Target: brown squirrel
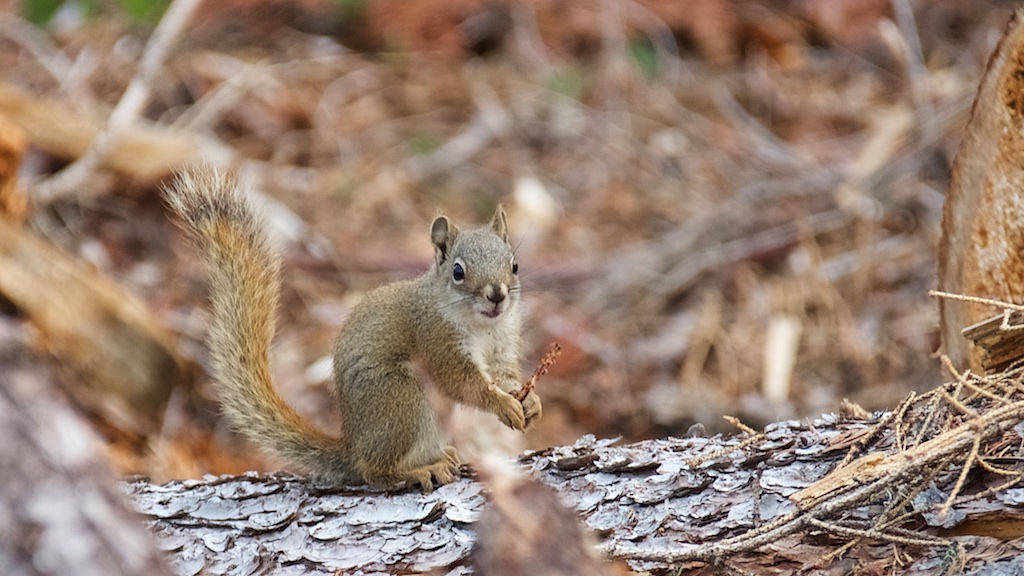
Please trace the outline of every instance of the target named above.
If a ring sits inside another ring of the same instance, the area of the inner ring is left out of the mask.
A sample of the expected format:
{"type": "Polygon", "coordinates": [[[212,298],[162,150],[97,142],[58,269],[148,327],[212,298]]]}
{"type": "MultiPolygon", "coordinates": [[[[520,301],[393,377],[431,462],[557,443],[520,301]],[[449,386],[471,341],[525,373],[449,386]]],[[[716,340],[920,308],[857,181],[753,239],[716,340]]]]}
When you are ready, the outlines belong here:
{"type": "Polygon", "coordinates": [[[255,212],[234,177],[207,165],[182,172],[165,195],[208,266],[213,313],[209,335],[218,392],[230,423],[253,442],[322,479],[341,484],[362,482],[387,488],[416,483],[426,491],[456,479],[461,464],[455,448],[449,445],[421,383],[414,376],[409,363],[418,362],[446,397],[490,411],[509,427],[520,431],[541,415],[541,401],[532,391],[521,403],[510,394],[523,386],[519,364],[520,331],[518,267],[509,243],[505,212],[499,205],[489,226],[461,231],[442,215],[433,220],[430,233],[436,258],[428,271],[417,278],[384,285],[367,293],[351,312],[336,341],[333,364],[342,435],[338,439],[319,430],[283,401],[271,383],[268,359],[280,286],[280,258],[266,237],[263,221],[255,212]]]}

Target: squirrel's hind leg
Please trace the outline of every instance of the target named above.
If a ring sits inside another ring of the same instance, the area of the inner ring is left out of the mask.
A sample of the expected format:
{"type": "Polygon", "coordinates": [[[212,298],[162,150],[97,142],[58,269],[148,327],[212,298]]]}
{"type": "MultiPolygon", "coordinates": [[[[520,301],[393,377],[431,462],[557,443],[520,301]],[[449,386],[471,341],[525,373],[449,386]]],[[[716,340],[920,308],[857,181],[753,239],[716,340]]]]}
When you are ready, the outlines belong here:
{"type": "Polygon", "coordinates": [[[460,468],[460,462],[455,447],[449,446],[443,449],[441,457],[435,462],[425,465],[408,468],[400,467],[393,469],[372,469],[364,470],[363,474],[366,482],[373,485],[389,487],[394,487],[404,483],[410,485],[419,485],[424,492],[430,492],[435,487],[453,482],[459,476],[460,468]]]}
{"type": "MultiPolygon", "coordinates": [[[[417,484],[426,492],[430,492],[435,484],[439,486],[451,483],[458,477],[460,467],[456,454],[453,459],[446,450],[446,456],[437,462],[401,473],[406,482],[417,484]]],[[[454,447],[447,448],[454,452],[454,447]]]]}
{"type": "MultiPolygon", "coordinates": [[[[430,491],[434,486],[452,483],[459,476],[460,464],[457,452],[449,443],[439,424],[435,413],[425,395],[421,385],[406,368],[377,377],[374,388],[378,403],[356,402],[362,409],[342,410],[351,417],[343,434],[350,439],[349,454],[360,474],[368,484],[391,488],[403,483],[420,485],[424,491],[430,491]],[[413,417],[386,419],[383,412],[409,415],[413,417]],[[364,418],[373,411],[382,413],[380,417],[364,418]],[[383,396],[387,402],[379,402],[383,396]]],[[[369,388],[347,390],[347,399],[356,399],[369,388]]]]}
{"type": "Polygon", "coordinates": [[[459,476],[461,464],[456,450],[452,445],[442,448],[439,458],[433,463],[415,467],[399,473],[404,481],[420,485],[424,491],[429,492],[435,484],[438,486],[451,483],[459,476]]]}

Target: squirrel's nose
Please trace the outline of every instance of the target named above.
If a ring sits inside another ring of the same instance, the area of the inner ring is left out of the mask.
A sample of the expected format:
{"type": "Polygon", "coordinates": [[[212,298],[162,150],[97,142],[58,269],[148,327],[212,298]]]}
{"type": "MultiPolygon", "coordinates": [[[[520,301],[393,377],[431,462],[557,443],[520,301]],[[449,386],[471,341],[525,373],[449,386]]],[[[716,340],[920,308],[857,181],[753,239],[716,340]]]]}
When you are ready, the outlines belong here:
{"type": "Polygon", "coordinates": [[[487,300],[495,304],[501,303],[507,297],[508,289],[504,284],[498,285],[492,285],[494,284],[486,286],[485,291],[485,296],[487,300]]]}

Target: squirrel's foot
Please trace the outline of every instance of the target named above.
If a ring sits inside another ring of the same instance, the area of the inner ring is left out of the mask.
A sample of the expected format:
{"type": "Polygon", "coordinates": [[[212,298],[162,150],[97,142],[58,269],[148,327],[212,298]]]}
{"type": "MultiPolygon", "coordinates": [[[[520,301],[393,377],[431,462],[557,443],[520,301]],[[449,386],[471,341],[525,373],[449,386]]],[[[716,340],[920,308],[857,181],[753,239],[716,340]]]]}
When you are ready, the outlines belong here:
{"type": "Polygon", "coordinates": [[[495,399],[496,401],[495,412],[503,424],[513,429],[522,431],[526,425],[526,417],[524,413],[524,405],[518,400],[510,394],[498,390],[494,387],[495,399]]]}
{"type": "Polygon", "coordinates": [[[400,472],[395,475],[399,480],[411,485],[419,485],[425,493],[431,492],[435,486],[439,486],[453,482],[458,477],[461,464],[457,451],[453,446],[443,448],[439,460],[435,463],[400,472]]]}
{"type": "Polygon", "coordinates": [[[533,422],[540,418],[542,414],[542,406],[540,398],[535,392],[530,391],[522,403],[525,419],[525,426],[529,426],[533,422]]]}

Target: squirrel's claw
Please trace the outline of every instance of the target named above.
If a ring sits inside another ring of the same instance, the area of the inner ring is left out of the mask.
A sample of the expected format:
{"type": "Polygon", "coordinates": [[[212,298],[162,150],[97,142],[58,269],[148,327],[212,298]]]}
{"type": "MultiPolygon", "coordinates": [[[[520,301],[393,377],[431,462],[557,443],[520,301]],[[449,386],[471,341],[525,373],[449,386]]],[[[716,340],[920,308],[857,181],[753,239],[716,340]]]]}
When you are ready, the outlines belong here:
{"type": "Polygon", "coordinates": [[[524,431],[526,424],[526,418],[523,405],[511,395],[504,393],[501,397],[501,409],[498,413],[500,420],[506,425],[516,430],[524,431]]]}
{"type": "Polygon", "coordinates": [[[522,402],[525,419],[525,424],[527,427],[533,422],[540,418],[542,414],[542,405],[539,396],[531,390],[522,402]]]}

